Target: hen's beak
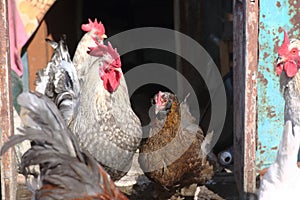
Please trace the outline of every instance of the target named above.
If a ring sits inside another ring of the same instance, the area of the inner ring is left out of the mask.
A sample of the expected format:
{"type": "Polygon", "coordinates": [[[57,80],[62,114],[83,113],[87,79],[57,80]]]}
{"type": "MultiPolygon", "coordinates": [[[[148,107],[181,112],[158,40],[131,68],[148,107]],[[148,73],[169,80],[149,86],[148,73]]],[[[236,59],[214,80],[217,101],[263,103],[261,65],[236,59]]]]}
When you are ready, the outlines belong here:
{"type": "Polygon", "coordinates": [[[282,72],[284,69],[284,64],[286,60],[286,58],[282,56],[279,55],[276,60],[276,69],[275,67],[277,75],[280,76],[282,72]]]}
{"type": "Polygon", "coordinates": [[[108,36],[104,34],[100,37],[102,37],[102,39],[108,38],[106,37],[108,36]]]}
{"type": "Polygon", "coordinates": [[[155,114],[156,116],[159,112],[163,111],[164,107],[165,106],[161,106],[155,105],[155,114]]]}

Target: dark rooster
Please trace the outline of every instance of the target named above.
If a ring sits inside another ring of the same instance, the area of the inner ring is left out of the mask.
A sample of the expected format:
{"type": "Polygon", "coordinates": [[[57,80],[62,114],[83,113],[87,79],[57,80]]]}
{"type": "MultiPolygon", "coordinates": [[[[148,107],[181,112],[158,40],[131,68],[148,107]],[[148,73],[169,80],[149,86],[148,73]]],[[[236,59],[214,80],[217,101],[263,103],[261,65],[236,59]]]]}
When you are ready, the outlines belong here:
{"type": "Polygon", "coordinates": [[[14,135],[3,146],[1,150],[1,155],[11,147],[25,140],[32,140],[31,148],[24,153],[21,160],[21,173],[25,176],[27,180],[30,175],[34,175],[36,184],[29,186],[33,193],[33,199],[41,199],[65,200],[84,199],[88,200],[95,199],[100,199],[104,200],[113,199],[127,199],[114,184],[110,177],[105,171],[89,153],[79,148],[77,141],[66,125],[55,104],[45,96],[33,93],[23,93],[18,98],[18,103],[22,106],[21,117],[25,126],[21,128],[22,135],[14,135]],[[39,164],[40,172],[37,177],[32,171],[30,167],[39,164]]]}
{"type": "Polygon", "coordinates": [[[196,120],[190,113],[186,100],[180,103],[175,95],[167,92],[160,92],[154,97],[155,105],[155,117],[151,122],[151,126],[148,138],[143,142],[140,148],[139,161],[140,165],[146,176],[155,182],[169,189],[186,186],[194,183],[203,184],[212,178],[217,168],[217,165],[215,161],[215,156],[207,151],[205,146],[208,144],[211,134],[208,134],[206,139],[204,137],[202,129],[196,124],[196,120]]]}
{"type": "MultiPolygon", "coordinates": [[[[78,45],[72,62],[66,62],[60,58],[56,59],[60,70],[53,70],[44,74],[54,77],[65,77],[57,79],[62,80],[59,85],[64,87],[58,91],[63,91],[55,96],[63,97],[58,101],[54,100],[56,104],[59,108],[64,105],[60,110],[63,116],[69,116],[66,120],[69,124],[70,128],[78,139],[80,146],[87,150],[106,170],[111,176],[112,180],[118,180],[128,172],[131,166],[133,157],[140,143],[142,136],[142,130],[140,121],[133,111],[130,103],[127,86],[121,68],[121,62],[120,57],[116,49],[115,50],[109,42],[108,45],[103,44],[103,38],[106,38],[103,23],[89,20],[89,23],[82,25],[82,29],[87,32],[82,38],[78,45]]],[[[48,79],[47,85],[57,85],[58,80],[54,79],[48,79]]],[[[53,88],[49,88],[52,95],[53,88]]],[[[44,92],[48,97],[48,91],[44,92]]],[[[65,51],[61,48],[55,49],[65,51]]]]}

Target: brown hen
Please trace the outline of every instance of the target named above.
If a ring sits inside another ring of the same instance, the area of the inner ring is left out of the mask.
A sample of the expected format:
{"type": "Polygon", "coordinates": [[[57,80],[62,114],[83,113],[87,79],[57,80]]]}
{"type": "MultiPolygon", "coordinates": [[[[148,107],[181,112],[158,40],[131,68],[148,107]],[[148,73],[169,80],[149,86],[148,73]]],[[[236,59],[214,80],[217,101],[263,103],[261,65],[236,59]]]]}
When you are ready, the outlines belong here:
{"type": "Polygon", "coordinates": [[[205,150],[203,150],[202,144],[205,140],[202,129],[196,124],[195,119],[190,113],[187,105],[185,101],[180,103],[175,95],[167,92],[160,92],[154,97],[155,103],[155,117],[152,121],[151,127],[148,138],[143,143],[140,148],[139,161],[141,167],[147,177],[166,188],[183,187],[194,183],[203,184],[212,178],[216,169],[215,163],[209,160],[212,154],[206,155],[205,150]]]}

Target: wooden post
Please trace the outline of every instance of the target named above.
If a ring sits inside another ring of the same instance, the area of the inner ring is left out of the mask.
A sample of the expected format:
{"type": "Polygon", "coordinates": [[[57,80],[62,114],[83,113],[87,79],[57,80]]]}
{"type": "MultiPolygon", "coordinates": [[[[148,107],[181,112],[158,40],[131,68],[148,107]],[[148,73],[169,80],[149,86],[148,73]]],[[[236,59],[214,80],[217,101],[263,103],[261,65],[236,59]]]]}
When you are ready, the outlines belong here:
{"type": "Polygon", "coordinates": [[[240,193],[240,199],[246,199],[248,193],[255,193],[256,189],[256,185],[255,178],[256,174],[255,170],[256,136],[256,122],[257,88],[257,76],[258,54],[258,0],[234,0],[234,33],[233,31],[234,42],[233,46],[234,52],[234,64],[233,68],[234,76],[234,118],[234,155],[235,159],[234,166],[235,177],[237,182],[238,189],[240,193]]]}
{"type": "MultiPolygon", "coordinates": [[[[1,97],[0,106],[0,128],[1,142],[1,146],[7,141],[9,136],[13,135],[13,120],[12,103],[11,80],[10,58],[9,49],[8,21],[7,0],[0,0],[0,63],[0,99],[1,97]]],[[[16,199],[16,172],[14,155],[12,149],[11,149],[2,156],[1,163],[1,191],[2,199],[8,200],[12,200],[16,199]]]]}

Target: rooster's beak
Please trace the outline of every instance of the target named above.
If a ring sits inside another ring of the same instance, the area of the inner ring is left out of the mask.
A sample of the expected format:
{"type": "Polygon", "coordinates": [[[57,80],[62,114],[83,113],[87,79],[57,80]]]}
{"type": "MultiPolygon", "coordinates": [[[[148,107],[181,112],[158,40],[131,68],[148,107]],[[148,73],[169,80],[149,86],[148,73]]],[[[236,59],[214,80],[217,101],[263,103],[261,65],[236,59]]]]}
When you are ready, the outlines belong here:
{"type": "Polygon", "coordinates": [[[114,70],[119,72],[122,73],[122,72],[121,68],[114,68],[114,70]]]}
{"type": "Polygon", "coordinates": [[[286,61],[286,58],[282,56],[278,56],[276,60],[276,63],[277,65],[286,61]]]}
{"type": "Polygon", "coordinates": [[[103,39],[107,38],[107,35],[103,34],[102,37],[103,39]]]}

